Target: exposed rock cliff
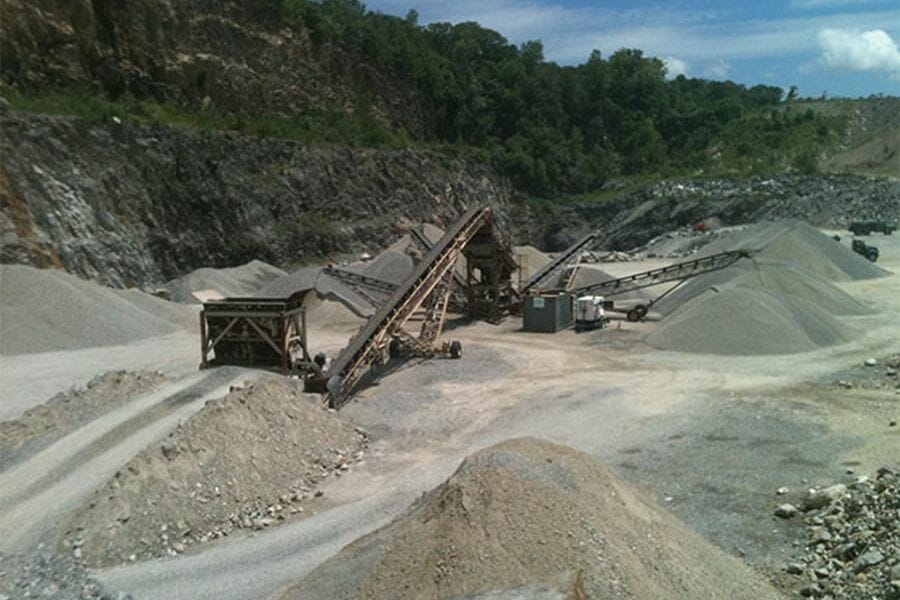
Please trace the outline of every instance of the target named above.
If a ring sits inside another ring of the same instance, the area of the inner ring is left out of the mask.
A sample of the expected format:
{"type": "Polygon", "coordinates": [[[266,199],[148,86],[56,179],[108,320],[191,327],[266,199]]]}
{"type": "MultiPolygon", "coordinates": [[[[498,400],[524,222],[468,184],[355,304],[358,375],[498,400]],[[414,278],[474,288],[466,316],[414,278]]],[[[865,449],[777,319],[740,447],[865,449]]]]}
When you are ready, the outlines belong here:
{"type": "Polygon", "coordinates": [[[513,194],[511,187],[482,166],[427,152],[316,148],[291,141],[222,134],[200,134],[178,129],[113,123],[91,125],[79,119],[0,113],[0,153],[4,158],[0,172],[0,261],[58,268],[117,287],[154,285],[201,266],[232,266],[256,258],[280,264],[384,246],[416,221],[446,224],[471,205],[506,206],[513,194]]]}
{"type": "Polygon", "coordinates": [[[325,43],[315,43],[303,27],[288,27],[272,7],[275,3],[259,0],[211,2],[207,0],[143,0],[132,2],[105,0],[0,0],[0,45],[2,81],[26,90],[58,86],[100,87],[113,98],[127,91],[140,98],[187,103],[224,112],[298,114],[314,106],[339,106],[350,112],[356,109],[361,97],[386,124],[414,135],[421,133],[423,119],[418,100],[409,87],[395,80],[388,70],[371,68],[365,59],[325,43]]]}
{"type": "Polygon", "coordinates": [[[601,230],[603,246],[616,249],[630,249],[672,229],[689,226],[714,217],[725,226],[785,218],[798,218],[820,227],[846,228],[851,221],[863,219],[883,219],[900,222],[900,180],[874,177],[777,175],[744,179],[668,180],[617,195],[608,200],[586,201],[548,207],[529,216],[531,238],[540,241],[538,245],[551,250],[561,249],[591,229],[601,230]]]}

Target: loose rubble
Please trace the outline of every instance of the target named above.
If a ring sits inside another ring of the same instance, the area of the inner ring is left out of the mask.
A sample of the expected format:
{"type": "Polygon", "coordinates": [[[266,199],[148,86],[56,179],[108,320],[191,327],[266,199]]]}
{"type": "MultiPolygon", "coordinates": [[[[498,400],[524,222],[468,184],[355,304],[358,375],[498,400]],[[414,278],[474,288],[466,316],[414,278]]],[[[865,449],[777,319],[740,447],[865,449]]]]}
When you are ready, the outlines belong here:
{"type": "MultiPolygon", "coordinates": [[[[881,467],[873,478],[861,476],[851,485],[839,484],[811,492],[805,500],[803,522],[808,532],[808,541],[802,554],[785,565],[784,570],[795,577],[796,593],[803,597],[841,599],[900,598],[900,469],[881,467]]],[[[774,510],[776,515],[790,518],[780,506],[774,510]]]]}
{"type": "Polygon", "coordinates": [[[52,598],[56,600],[133,600],[132,595],[125,593],[110,593],[81,566],[76,559],[65,555],[43,552],[39,552],[31,556],[4,556],[0,553],[0,600],[10,600],[22,598],[52,598]]]}
{"type": "Polygon", "coordinates": [[[867,359],[858,365],[836,374],[834,381],[835,386],[844,389],[894,390],[900,393],[900,378],[897,371],[900,370],[900,354],[893,354],[888,356],[879,358],[873,357],[867,359]]]}
{"type": "Polygon", "coordinates": [[[58,547],[91,568],[180,554],[193,546],[226,537],[239,530],[259,531],[308,511],[312,499],[323,495],[316,487],[329,477],[340,477],[363,459],[368,442],[368,434],[317,403],[318,398],[302,394],[302,382],[274,376],[236,387],[225,397],[211,402],[159,444],[150,447],[133,458],[69,518],[58,547]]]}
{"type": "Polygon", "coordinates": [[[36,449],[62,437],[82,424],[86,423],[144,393],[148,392],[167,381],[166,376],[158,371],[131,372],[120,370],[100,374],[92,379],[82,388],[75,388],[57,395],[45,403],[27,411],[18,419],[0,422],[0,465],[19,458],[30,450],[36,449]]]}

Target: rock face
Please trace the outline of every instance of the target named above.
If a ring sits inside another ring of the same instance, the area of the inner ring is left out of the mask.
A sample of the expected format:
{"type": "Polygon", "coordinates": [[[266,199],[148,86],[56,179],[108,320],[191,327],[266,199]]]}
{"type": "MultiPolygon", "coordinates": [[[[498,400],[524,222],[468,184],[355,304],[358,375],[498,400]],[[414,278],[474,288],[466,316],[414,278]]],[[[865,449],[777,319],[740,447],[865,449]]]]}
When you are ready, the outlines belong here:
{"type": "Polygon", "coordinates": [[[851,176],[817,176],[780,175],[739,180],[670,180],[622,193],[607,201],[588,201],[568,204],[549,214],[538,214],[532,234],[543,237],[543,244],[536,244],[548,250],[561,250],[589,230],[599,229],[602,235],[601,246],[611,249],[629,250],[676,228],[687,227],[713,218],[725,226],[764,220],[798,218],[819,227],[845,228],[854,220],[871,219],[900,221],[900,180],[851,176]]]}
{"type": "Polygon", "coordinates": [[[92,124],[77,119],[8,113],[0,114],[0,152],[5,157],[0,172],[0,262],[59,268],[115,287],[156,285],[202,266],[227,267],[258,259],[277,264],[383,247],[416,221],[447,225],[468,207],[476,205],[506,206],[514,192],[507,183],[482,166],[425,152],[316,148],[292,141],[225,134],[202,134],[179,129],[114,123],[92,124]]]}
{"type": "Polygon", "coordinates": [[[109,0],[6,0],[0,5],[2,80],[25,90],[67,85],[102,88],[112,98],[128,92],[137,97],[191,104],[225,112],[295,114],[328,104],[352,111],[363,96],[369,107],[388,124],[414,135],[421,133],[423,120],[418,101],[407,85],[399,85],[385,69],[370,68],[364,59],[323,43],[314,43],[305,27],[290,27],[273,7],[281,3],[261,0],[212,2],[201,0],[144,0],[126,3],[109,0]]]}

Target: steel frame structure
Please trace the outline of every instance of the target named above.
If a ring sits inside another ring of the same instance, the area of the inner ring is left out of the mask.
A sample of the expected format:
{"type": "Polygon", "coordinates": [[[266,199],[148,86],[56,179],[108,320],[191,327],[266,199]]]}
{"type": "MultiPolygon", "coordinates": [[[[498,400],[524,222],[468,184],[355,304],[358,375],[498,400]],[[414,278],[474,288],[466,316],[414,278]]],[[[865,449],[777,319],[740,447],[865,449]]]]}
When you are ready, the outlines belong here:
{"type": "Polygon", "coordinates": [[[348,401],[354,389],[370,367],[388,360],[392,343],[400,345],[411,355],[429,356],[447,351],[436,345],[443,328],[451,298],[458,261],[465,254],[472,280],[468,285],[467,306],[473,316],[501,314],[510,310],[499,305],[510,301],[511,277],[515,262],[508,244],[500,245],[504,239],[496,227],[491,208],[469,210],[449,229],[438,243],[432,245],[411,274],[357,333],[330,366],[325,376],[329,385],[326,399],[331,407],[339,408],[348,401]],[[489,239],[496,246],[492,252],[484,252],[489,239]],[[498,306],[483,310],[490,301],[498,306]],[[416,330],[411,326],[418,320],[422,321],[416,330]]]}

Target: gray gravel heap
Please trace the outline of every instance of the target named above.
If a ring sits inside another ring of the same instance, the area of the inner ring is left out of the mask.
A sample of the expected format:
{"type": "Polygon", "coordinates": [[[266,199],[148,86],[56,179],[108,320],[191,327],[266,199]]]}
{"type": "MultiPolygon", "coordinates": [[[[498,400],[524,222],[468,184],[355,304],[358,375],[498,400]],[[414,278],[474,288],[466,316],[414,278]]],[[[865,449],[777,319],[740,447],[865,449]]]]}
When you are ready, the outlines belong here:
{"type": "MultiPolygon", "coordinates": [[[[809,533],[809,541],[802,556],[786,565],[787,572],[799,577],[799,594],[804,597],[846,599],[887,599],[900,598],[900,470],[882,467],[874,478],[861,478],[837,498],[824,506],[806,512],[803,519],[809,533]]],[[[805,508],[810,508],[809,499],[805,508]]]]}
{"type": "Polygon", "coordinates": [[[130,593],[108,593],[99,582],[93,578],[72,557],[41,552],[30,556],[0,556],[0,600],[9,600],[23,598],[52,598],[56,600],[134,600],[130,593]]]}

